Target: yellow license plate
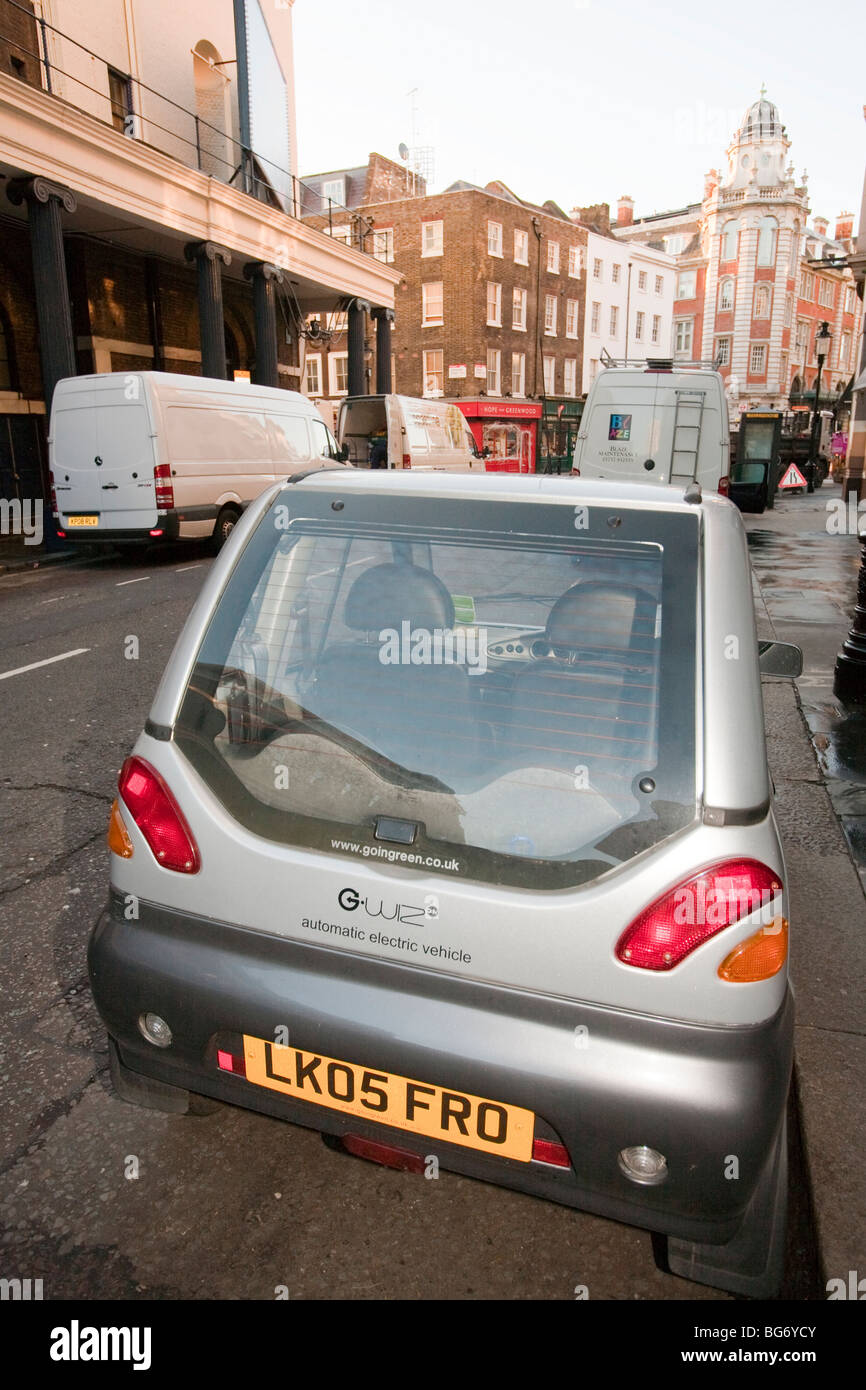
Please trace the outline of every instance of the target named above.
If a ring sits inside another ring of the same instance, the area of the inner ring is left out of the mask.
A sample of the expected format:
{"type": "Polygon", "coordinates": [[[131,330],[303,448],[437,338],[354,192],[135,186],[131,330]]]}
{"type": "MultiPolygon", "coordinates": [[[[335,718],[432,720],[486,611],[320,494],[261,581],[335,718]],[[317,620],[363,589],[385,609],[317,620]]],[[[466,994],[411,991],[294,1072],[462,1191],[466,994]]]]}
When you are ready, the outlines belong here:
{"type": "Polygon", "coordinates": [[[98,515],[79,515],[77,516],[68,516],[67,521],[67,527],[98,527],[98,515]]]}
{"type": "Polygon", "coordinates": [[[317,1105],[378,1122],[417,1134],[523,1162],[531,1161],[535,1114],[527,1110],[330,1058],[326,1056],[244,1035],[246,1078],[253,1083],[317,1105]]]}

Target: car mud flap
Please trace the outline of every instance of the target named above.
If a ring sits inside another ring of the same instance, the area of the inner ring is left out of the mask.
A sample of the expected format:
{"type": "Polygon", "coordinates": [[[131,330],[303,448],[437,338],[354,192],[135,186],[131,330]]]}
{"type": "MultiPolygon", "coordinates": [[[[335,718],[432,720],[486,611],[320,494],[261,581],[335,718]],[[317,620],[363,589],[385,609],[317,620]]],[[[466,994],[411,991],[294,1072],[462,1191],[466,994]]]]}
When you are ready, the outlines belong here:
{"type": "Polygon", "coordinates": [[[114,1090],[118,1097],[128,1103],[166,1113],[187,1114],[190,1110],[190,1091],[146,1077],[127,1068],[122,1061],[114,1038],[108,1037],[110,1076],[114,1090]]]}
{"type": "Polygon", "coordinates": [[[671,1237],[667,1239],[664,1255],[658,1259],[660,1242],[653,1242],[658,1262],[667,1272],[732,1293],[759,1299],[771,1298],[779,1291],[784,1271],[788,1184],[787,1116],[784,1118],[772,1157],[768,1162],[737,1235],[725,1245],[700,1244],[671,1237]]]}

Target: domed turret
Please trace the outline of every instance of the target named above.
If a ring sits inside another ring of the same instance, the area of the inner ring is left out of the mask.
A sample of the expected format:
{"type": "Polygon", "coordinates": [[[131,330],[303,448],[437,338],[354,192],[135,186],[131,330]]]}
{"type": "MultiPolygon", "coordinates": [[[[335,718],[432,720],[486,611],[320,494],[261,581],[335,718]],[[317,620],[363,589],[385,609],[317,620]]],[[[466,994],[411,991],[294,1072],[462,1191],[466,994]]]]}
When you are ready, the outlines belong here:
{"type": "Polygon", "coordinates": [[[768,99],[763,95],[748,108],[741,123],[737,136],[737,143],[742,143],[767,139],[776,139],[784,137],[784,128],[779,117],[778,107],[768,99]]]}

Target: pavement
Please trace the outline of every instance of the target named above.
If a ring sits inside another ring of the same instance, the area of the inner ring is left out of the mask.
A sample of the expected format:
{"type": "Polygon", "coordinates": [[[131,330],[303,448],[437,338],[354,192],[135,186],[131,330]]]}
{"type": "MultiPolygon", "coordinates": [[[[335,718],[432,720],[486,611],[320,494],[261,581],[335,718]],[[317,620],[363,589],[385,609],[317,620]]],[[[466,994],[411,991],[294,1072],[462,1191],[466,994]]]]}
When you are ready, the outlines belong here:
{"type": "Polygon", "coordinates": [[[795,1074],[804,1156],[809,1179],[822,1282],[857,1270],[866,1275],[866,1172],[860,1160],[858,1140],[866,1122],[864,995],[866,956],[866,711],[847,710],[832,692],[835,657],[848,632],[856,595],[859,552],[858,538],[827,527],[842,489],[829,482],[813,495],[779,496],[774,510],[744,518],[749,538],[759,636],[797,643],[803,651],[804,671],[798,681],[763,680],[769,760],[776,787],[776,811],[785,848],[791,915],[791,969],[796,1001],[795,1074]]]}

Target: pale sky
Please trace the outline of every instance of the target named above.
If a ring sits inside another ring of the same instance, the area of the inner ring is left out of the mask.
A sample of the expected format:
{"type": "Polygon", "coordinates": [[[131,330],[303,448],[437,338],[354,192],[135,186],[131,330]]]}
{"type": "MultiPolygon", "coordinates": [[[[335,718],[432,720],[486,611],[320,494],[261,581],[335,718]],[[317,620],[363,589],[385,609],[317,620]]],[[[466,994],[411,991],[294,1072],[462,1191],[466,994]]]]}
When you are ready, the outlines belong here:
{"type": "Polygon", "coordinates": [[[866,24],[862,0],[835,0],[824,7],[812,0],[599,0],[346,0],[294,0],[295,71],[300,175],[364,164],[371,150],[398,160],[398,144],[412,144],[412,89],[417,87],[416,143],[435,149],[434,191],[460,178],[482,184],[499,178],[530,202],[554,198],[564,209],[606,201],[614,214],[619,195],[631,194],[638,215],[701,201],[705,170],[726,167],[725,150],[747,106],[758,97],[763,81],[786,126],[797,175],[807,168],[812,212],[832,220],[844,207],[859,216],[866,154],[864,55],[866,24]]]}

